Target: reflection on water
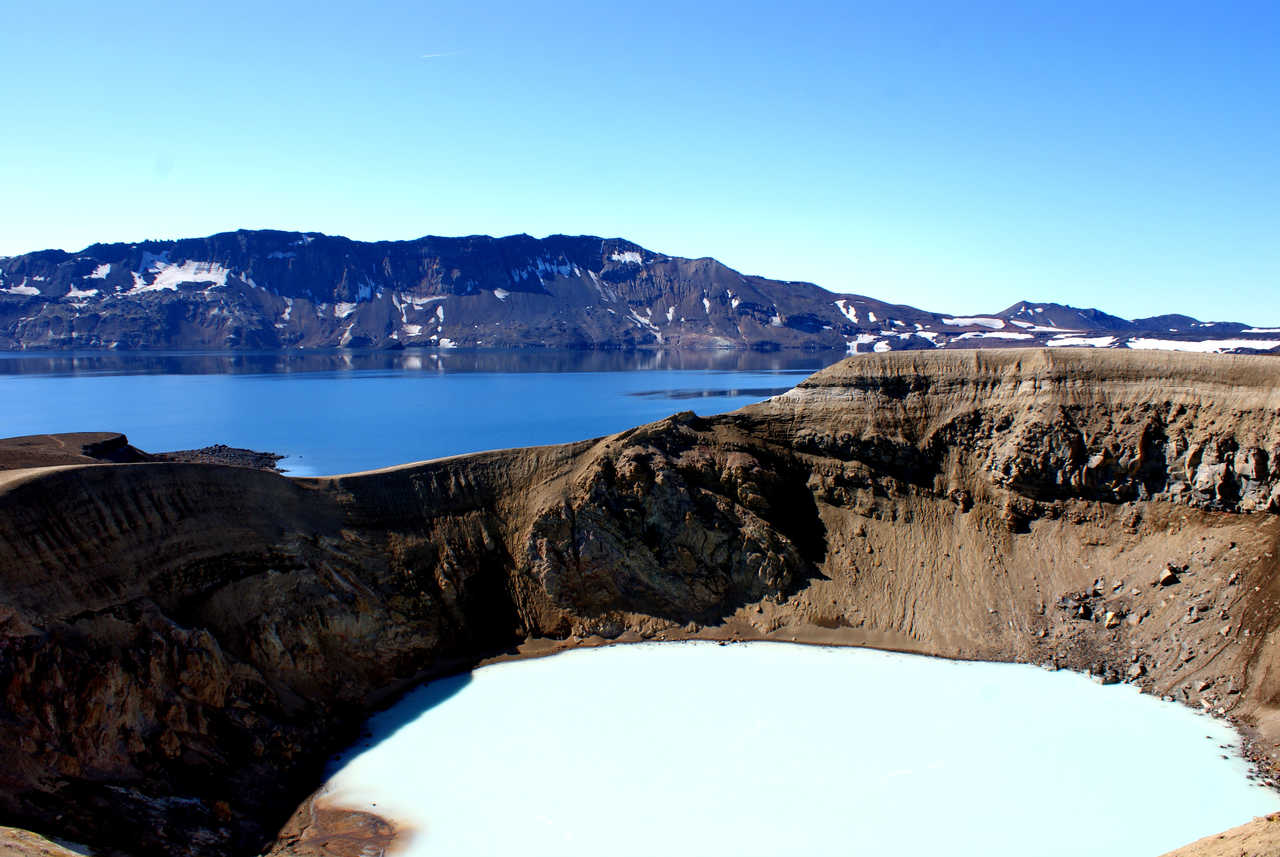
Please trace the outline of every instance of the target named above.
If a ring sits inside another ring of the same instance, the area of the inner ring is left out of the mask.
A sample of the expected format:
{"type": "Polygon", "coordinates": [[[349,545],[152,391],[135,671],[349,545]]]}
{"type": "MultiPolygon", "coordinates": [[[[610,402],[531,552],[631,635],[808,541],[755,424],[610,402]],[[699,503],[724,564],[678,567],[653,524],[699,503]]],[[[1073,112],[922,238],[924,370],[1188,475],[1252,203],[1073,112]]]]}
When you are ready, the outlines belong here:
{"type": "Polygon", "coordinates": [[[72,375],[168,374],[175,375],[226,374],[284,374],[347,371],[427,372],[448,373],[477,372],[502,373],[543,372],[614,372],[648,370],[760,371],[810,373],[844,358],[844,352],[665,351],[545,350],[508,351],[409,349],[393,351],[353,350],[242,352],[0,352],[0,375],[72,375]]]}
{"type": "Polygon", "coordinates": [[[726,388],[698,389],[678,389],[643,391],[628,393],[632,396],[653,399],[680,400],[725,397],[745,397],[755,399],[763,399],[782,394],[791,389],[794,385],[778,387],[726,388]]]}

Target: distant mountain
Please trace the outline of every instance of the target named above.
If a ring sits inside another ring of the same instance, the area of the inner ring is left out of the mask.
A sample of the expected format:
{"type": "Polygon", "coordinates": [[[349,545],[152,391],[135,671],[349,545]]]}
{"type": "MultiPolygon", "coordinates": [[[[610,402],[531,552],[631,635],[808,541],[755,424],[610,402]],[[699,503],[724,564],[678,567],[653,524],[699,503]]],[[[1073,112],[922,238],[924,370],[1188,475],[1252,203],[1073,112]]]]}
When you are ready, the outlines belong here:
{"type": "Polygon", "coordinates": [[[858,351],[1025,345],[1073,345],[1183,348],[1189,350],[1280,349],[1280,331],[1258,331],[1236,323],[1203,323],[1184,316],[1166,315],[1131,322],[1096,310],[1024,301],[993,315],[946,315],[853,294],[834,294],[815,285],[744,275],[710,258],[687,259],[656,253],[626,240],[585,236],[431,237],[395,242],[361,242],[315,233],[239,231],[202,238],[90,246],[78,254],[49,250],[0,259],[0,349],[220,349],[460,347],[503,348],[835,349],[858,351]]]}
{"type": "Polygon", "coordinates": [[[1099,331],[1105,330],[1128,331],[1133,329],[1132,322],[1091,308],[1084,309],[1053,303],[1034,303],[1022,301],[996,315],[1026,329],[1042,326],[1064,329],[1099,331]]]}

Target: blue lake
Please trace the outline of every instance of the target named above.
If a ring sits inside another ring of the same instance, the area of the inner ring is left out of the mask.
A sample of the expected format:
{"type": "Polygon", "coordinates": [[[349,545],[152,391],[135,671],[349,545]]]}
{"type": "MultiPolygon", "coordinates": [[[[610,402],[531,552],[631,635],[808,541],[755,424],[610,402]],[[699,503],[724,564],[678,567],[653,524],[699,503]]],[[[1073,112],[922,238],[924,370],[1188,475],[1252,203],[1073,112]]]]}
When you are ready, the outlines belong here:
{"type": "Polygon", "coordinates": [[[612,433],[689,409],[703,415],[728,411],[787,390],[811,373],[845,356],[837,352],[802,354],[626,352],[403,352],[241,353],[24,353],[0,355],[0,392],[5,403],[0,418],[0,436],[73,431],[122,431],[141,449],[156,451],[196,448],[218,443],[285,454],[281,467],[296,476],[341,473],[488,449],[566,442],[612,433]]]}

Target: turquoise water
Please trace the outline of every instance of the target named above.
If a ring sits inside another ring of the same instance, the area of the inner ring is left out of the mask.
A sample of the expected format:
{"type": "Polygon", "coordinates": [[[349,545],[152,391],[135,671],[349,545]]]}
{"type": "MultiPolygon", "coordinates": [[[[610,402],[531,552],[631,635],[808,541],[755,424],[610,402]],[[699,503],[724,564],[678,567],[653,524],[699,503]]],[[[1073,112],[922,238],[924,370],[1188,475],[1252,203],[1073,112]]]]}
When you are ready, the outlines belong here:
{"type": "Polygon", "coordinates": [[[905,857],[1149,857],[1280,808],[1280,795],[1246,781],[1247,766],[1238,754],[1239,739],[1224,723],[1122,685],[1104,687],[1081,675],[1018,665],[957,662],[869,650],[777,644],[660,643],[573,651],[538,660],[499,664],[426,685],[369,722],[373,737],[335,765],[320,801],[330,805],[376,812],[414,830],[400,857],[436,855],[751,855],[854,854],[905,857]]]}
{"type": "Polygon", "coordinates": [[[731,410],[789,389],[806,376],[844,356],[835,351],[805,356],[744,353],[499,352],[405,352],[281,354],[21,354],[0,356],[0,436],[73,431],[122,431],[140,448],[153,451],[193,448],[219,443],[285,454],[281,467],[298,476],[349,472],[479,450],[567,442],[619,431],[687,409],[705,415],[731,410]]]}

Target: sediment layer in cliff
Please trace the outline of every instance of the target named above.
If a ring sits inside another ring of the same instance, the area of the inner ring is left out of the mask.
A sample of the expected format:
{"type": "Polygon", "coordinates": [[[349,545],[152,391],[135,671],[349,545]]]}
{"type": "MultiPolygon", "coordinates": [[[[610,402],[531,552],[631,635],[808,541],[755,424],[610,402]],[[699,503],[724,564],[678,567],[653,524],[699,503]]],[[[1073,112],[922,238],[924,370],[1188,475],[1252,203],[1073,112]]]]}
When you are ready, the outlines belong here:
{"type": "MultiPolygon", "coordinates": [[[[683,414],[613,436],[561,446],[491,452],[337,477],[295,479],[229,466],[149,462],[0,472],[0,676],[6,714],[0,721],[0,820],[135,854],[247,854],[265,846],[316,782],[325,752],[346,743],[362,716],[420,678],[518,648],[688,636],[791,639],[876,645],[954,657],[1051,663],[1120,680],[1234,717],[1269,754],[1280,739],[1277,622],[1280,479],[1280,364],[1267,359],[1111,352],[889,353],[850,359],[763,403],[715,418],[683,414]]],[[[295,818],[278,848],[297,854],[307,824],[295,818]]]]}

